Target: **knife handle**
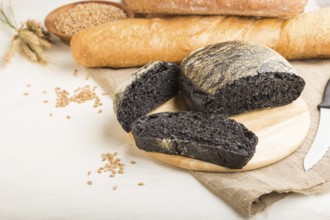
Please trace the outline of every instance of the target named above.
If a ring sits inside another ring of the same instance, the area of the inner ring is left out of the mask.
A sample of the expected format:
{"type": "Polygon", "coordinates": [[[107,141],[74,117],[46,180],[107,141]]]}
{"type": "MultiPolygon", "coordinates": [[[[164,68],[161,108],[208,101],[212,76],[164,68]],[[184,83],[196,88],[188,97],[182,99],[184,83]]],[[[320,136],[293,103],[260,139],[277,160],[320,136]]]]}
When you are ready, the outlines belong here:
{"type": "Polygon", "coordinates": [[[323,98],[322,102],[318,105],[318,108],[330,108],[330,78],[327,83],[324,91],[323,98]]]}

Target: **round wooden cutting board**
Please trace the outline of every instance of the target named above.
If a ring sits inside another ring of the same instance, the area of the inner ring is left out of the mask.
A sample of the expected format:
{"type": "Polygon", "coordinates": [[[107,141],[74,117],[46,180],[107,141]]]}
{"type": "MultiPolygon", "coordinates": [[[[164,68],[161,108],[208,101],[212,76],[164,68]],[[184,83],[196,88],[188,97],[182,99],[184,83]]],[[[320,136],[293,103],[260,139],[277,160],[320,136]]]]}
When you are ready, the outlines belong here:
{"type": "MultiPolygon", "coordinates": [[[[248,164],[241,169],[231,169],[201,161],[185,157],[158,153],[152,153],[148,152],[149,155],[161,161],[174,166],[190,170],[212,172],[233,172],[246,171],[261,168],[277,162],[283,159],[295,151],[301,144],[304,140],[308,132],[310,125],[310,116],[308,108],[304,101],[301,97],[289,105],[280,107],[250,112],[239,115],[232,118],[243,124],[258,136],[258,143],[256,147],[256,152],[248,164]]],[[[125,81],[127,75],[134,70],[93,69],[89,70],[94,78],[109,94],[112,94],[120,81],[125,81]]],[[[170,111],[179,111],[186,110],[179,95],[164,104],[151,113],[170,111]]]]}
{"type": "MultiPolygon", "coordinates": [[[[308,108],[306,104],[302,98],[299,98],[291,104],[285,106],[263,110],[255,111],[242,114],[231,118],[243,124],[258,136],[258,143],[256,147],[256,152],[248,164],[241,169],[231,169],[205,162],[198,160],[180,156],[157,153],[147,153],[150,155],[161,161],[171,165],[190,170],[212,172],[231,172],[246,171],[261,168],[277,162],[283,159],[295,151],[301,144],[305,138],[308,132],[310,124],[310,116],[308,108]]],[[[166,111],[177,111],[183,109],[182,102],[179,97],[168,102],[153,112],[151,113],[166,111]]]]}

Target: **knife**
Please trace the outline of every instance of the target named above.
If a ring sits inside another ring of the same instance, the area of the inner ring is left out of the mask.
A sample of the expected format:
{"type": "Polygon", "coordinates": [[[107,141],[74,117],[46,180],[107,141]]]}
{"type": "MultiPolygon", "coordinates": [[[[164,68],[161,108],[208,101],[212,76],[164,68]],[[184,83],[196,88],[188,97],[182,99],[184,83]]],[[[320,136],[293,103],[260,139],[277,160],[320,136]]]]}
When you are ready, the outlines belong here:
{"type": "Polygon", "coordinates": [[[317,133],[313,143],[304,160],[304,168],[306,172],[310,169],[320,161],[327,152],[330,146],[330,79],[329,79],[325,88],[322,101],[318,106],[318,107],[320,111],[320,121],[317,133]]]}

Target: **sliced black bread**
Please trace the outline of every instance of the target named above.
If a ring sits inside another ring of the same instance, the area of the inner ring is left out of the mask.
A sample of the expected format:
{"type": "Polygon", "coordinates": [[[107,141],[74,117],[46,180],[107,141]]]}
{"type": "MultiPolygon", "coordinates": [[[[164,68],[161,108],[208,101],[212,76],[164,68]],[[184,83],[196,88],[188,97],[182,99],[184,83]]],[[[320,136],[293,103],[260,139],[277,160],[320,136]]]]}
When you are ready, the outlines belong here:
{"type": "Polygon", "coordinates": [[[178,88],[178,79],[179,67],[174,63],[155,61],[141,68],[133,74],[130,81],[125,83],[115,92],[114,109],[117,119],[125,131],[129,132],[131,129],[131,124],[137,119],[153,110],[177,94],[178,88]]]}
{"type": "Polygon", "coordinates": [[[254,133],[250,131],[243,125],[235,121],[218,114],[204,114],[200,112],[164,112],[141,117],[132,124],[132,131],[137,147],[148,152],[156,152],[187,157],[196,159],[234,169],[241,168],[251,159],[255,152],[255,149],[258,139],[254,133]]]}
{"type": "Polygon", "coordinates": [[[228,115],[232,115],[241,113],[252,110],[285,105],[290,103],[299,97],[305,85],[304,80],[298,76],[296,70],[283,57],[273,50],[265,46],[241,41],[231,41],[208,46],[194,52],[181,63],[180,85],[179,86],[184,100],[190,109],[200,111],[211,113],[220,113],[228,115]]]}

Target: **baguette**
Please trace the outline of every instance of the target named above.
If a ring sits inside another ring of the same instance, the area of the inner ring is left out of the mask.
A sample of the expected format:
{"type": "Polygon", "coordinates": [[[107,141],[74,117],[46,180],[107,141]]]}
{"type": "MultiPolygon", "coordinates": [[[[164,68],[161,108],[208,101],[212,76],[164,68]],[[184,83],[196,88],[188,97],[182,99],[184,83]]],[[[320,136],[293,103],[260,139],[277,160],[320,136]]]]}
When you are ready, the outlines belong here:
{"type": "Polygon", "coordinates": [[[272,17],[292,17],[302,12],[307,1],[305,0],[271,0],[273,1],[265,0],[246,0],[242,1],[232,0],[191,0],[187,1],[179,0],[124,0],[125,4],[135,13],[152,14],[196,14],[219,15],[238,15],[249,16],[272,17]]]}
{"type": "Polygon", "coordinates": [[[139,19],[125,19],[113,21],[90,29],[83,30],[75,34],[71,41],[71,48],[72,54],[77,63],[87,67],[126,67],[141,66],[153,61],[159,60],[179,63],[193,51],[204,46],[221,42],[236,40],[252,41],[257,43],[266,45],[278,52],[287,59],[327,58],[330,57],[330,8],[325,8],[313,12],[302,14],[294,18],[285,20],[272,18],[266,18],[260,19],[244,17],[228,16],[187,16],[167,18],[139,19]]]}

